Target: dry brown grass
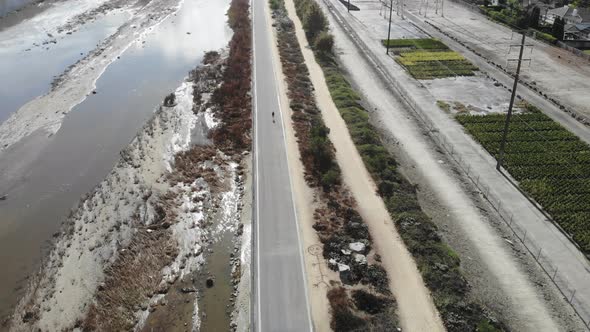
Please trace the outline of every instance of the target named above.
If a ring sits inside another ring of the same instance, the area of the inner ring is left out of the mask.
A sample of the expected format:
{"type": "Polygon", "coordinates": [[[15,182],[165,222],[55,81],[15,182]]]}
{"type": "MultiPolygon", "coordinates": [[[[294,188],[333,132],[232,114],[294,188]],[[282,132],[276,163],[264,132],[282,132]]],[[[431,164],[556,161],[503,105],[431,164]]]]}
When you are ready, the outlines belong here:
{"type": "Polygon", "coordinates": [[[112,265],[105,270],[106,276],[104,284],[98,290],[95,301],[91,306],[82,326],[85,331],[120,331],[132,329],[135,324],[135,312],[147,303],[156,290],[162,278],[161,270],[172,262],[178,253],[177,245],[168,228],[161,228],[148,231],[148,228],[140,228],[133,237],[128,247],[120,252],[118,257],[112,265]]]}
{"type": "Polygon", "coordinates": [[[216,187],[218,180],[214,170],[202,167],[203,163],[208,160],[212,160],[217,154],[217,149],[213,146],[192,146],[189,150],[181,152],[175,155],[174,167],[174,171],[169,175],[169,179],[172,185],[182,182],[187,183],[191,183],[198,178],[202,177],[206,180],[210,187],[216,187]]]}

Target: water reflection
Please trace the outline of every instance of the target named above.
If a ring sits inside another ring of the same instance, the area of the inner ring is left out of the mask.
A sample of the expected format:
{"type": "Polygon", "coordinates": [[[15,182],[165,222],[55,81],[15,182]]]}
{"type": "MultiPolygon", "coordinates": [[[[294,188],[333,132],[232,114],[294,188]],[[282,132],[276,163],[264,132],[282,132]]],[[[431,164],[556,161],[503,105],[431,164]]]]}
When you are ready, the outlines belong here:
{"type": "Polygon", "coordinates": [[[81,195],[87,192],[105,176],[117,161],[119,151],[124,148],[167,93],[174,90],[190,70],[198,64],[205,51],[224,47],[229,40],[230,32],[226,25],[225,13],[230,0],[186,0],[176,16],[170,17],[127,50],[120,59],[111,64],[97,82],[97,95],[91,95],[69,113],[57,134],[49,138],[33,135],[17,145],[9,155],[4,154],[0,166],[9,159],[21,160],[41,139],[46,145],[31,162],[18,166],[18,176],[0,174],[0,185],[9,183],[8,199],[0,204],[0,266],[0,315],[6,314],[14,304],[21,290],[15,290],[22,278],[32,271],[40,258],[40,248],[58,228],[68,209],[73,206],[81,195]]]}
{"type": "Polygon", "coordinates": [[[73,64],[83,57],[90,51],[95,48],[98,42],[115,32],[118,26],[122,24],[129,16],[126,12],[120,11],[83,26],[76,33],[52,39],[45,34],[44,38],[38,37],[28,37],[24,40],[18,37],[18,33],[10,32],[14,30],[21,31],[29,27],[16,26],[0,33],[0,86],[0,123],[7,119],[11,113],[16,111],[29,100],[47,92],[54,77],[60,75],[69,65],[73,64]],[[38,47],[32,47],[33,40],[45,40],[57,40],[56,44],[52,43],[38,47]]]}

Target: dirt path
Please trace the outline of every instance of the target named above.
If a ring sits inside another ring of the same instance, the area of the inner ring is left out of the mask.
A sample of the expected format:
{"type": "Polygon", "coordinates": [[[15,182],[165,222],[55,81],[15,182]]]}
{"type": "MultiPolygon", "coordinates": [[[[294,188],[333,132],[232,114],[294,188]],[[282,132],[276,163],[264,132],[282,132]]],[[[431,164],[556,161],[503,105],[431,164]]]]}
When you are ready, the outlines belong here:
{"type": "Polygon", "coordinates": [[[382,257],[382,263],[387,272],[390,279],[390,287],[399,305],[399,315],[404,331],[444,331],[444,327],[427,289],[424,284],[413,259],[405,247],[381,199],[376,193],[376,188],[348,132],[346,125],[333,102],[321,69],[315,60],[314,56],[308,45],[301,23],[296,15],[293,0],[285,0],[286,8],[295,25],[297,37],[302,49],[306,64],[310,71],[310,78],[315,88],[317,102],[326,124],[330,129],[330,138],[336,149],[336,158],[341,168],[344,181],[349,187],[358,204],[359,212],[368,224],[373,241],[379,252],[388,253],[382,257]]]}
{"type": "MultiPolygon", "coordinates": [[[[291,182],[300,233],[302,241],[301,245],[303,250],[305,269],[307,276],[308,293],[311,309],[313,324],[316,331],[330,331],[331,316],[329,311],[330,307],[327,296],[328,285],[321,282],[325,280],[336,280],[340,277],[325,265],[324,258],[318,255],[319,259],[312,255],[308,249],[313,246],[323,246],[313,228],[314,220],[315,200],[313,190],[306,184],[304,176],[304,167],[301,160],[292,120],[292,111],[289,105],[286,82],[281,66],[276,32],[272,30],[273,48],[273,68],[275,75],[281,77],[278,81],[280,104],[281,109],[279,113],[281,122],[284,128],[291,182]]],[[[272,22],[270,10],[267,4],[265,12],[267,16],[267,22],[272,22]]]]}
{"type": "MultiPolygon", "coordinates": [[[[376,120],[392,135],[433,190],[438,201],[447,208],[457,228],[473,244],[478,256],[491,272],[490,276],[497,280],[497,291],[507,295],[507,300],[500,301],[511,314],[510,318],[514,322],[513,331],[546,331],[571,330],[558,323],[557,310],[549,310],[547,303],[527,274],[518,263],[517,259],[511,256],[511,251],[506,242],[497,234],[479,209],[475,206],[468,193],[461,188],[454,173],[436,157],[436,146],[422,135],[421,128],[416,125],[408,109],[392,91],[391,87],[384,84],[381,80],[375,81],[376,73],[372,64],[365,60],[361,50],[347,38],[348,33],[337,23],[333,24],[338,51],[342,53],[340,57],[355,83],[359,85],[362,93],[375,107],[376,120]]],[[[413,82],[403,70],[397,66],[389,66],[390,75],[411,92],[415,99],[423,103],[429,102],[429,96],[413,82]]],[[[447,131],[454,124],[442,120],[446,115],[437,109],[423,113],[433,116],[440,132],[447,131]]],[[[351,25],[363,40],[370,40],[374,35],[355,24],[351,25]]],[[[373,54],[381,55],[380,46],[371,41],[366,49],[373,54]]],[[[463,160],[474,161],[480,156],[475,152],[463,154],[463,160]]],[[[456,151],[463,145],[456,140],[453,145],[456,151]]],[[[515,197],[501,196],[512,201],[517,201],[515,197]]],[[[567,305],[562,301],[561,306],[567,305]]],[[[434,100],[431,105],[435,106],[434,100]]]]}

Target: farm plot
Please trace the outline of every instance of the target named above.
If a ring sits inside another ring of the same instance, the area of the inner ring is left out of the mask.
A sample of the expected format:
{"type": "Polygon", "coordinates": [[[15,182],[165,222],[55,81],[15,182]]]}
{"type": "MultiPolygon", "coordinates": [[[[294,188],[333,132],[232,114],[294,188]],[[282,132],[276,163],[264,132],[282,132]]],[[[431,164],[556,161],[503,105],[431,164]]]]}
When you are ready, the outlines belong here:
{"type": "MultiPolygon", "coordinates": [[[[522,114],[514,114],[508,133],[503,166],[519,183],[520,187],[539,203],[565,231],[569,233],[586,254],[590,254],[590,146],[545,115],[533,106],[526,104],[522,114]]],[[[500,114],[486,115],[476,115],[460,114],[455,117],[477,141],[494,157],[498,157],[505,116],[500,114]]]]}
{"type": "Polygon", "coordinates": [[[471,76],[479,69],[458,53],[449,49],[445,44],[438,40],[434,39],[391,39],[389,40],[382,40],[382,44],[391,48],[396,56],[396,61],[405,67],[415,79],[431,79],[458,76],[471,76]]]}

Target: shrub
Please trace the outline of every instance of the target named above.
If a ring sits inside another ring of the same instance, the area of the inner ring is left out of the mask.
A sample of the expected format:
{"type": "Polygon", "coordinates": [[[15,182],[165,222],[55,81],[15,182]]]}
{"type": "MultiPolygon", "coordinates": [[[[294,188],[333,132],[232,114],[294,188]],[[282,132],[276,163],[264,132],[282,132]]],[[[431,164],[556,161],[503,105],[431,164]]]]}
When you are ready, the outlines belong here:
{"type": "Polygon", "coordinates": [[[416,198],[413,194],[401,192],[395,192],[390,198],[388,202],[388,206],[389,210],[398,213],[413,211],[420,211],[420,206],[416,198]]]}
{"type": "Polygon", "coordinates": [[[335,169],[331,169],[329,170],[323,174],[322,178],[321,183],[324,188],[329,188],[334,185],[336,185],[340,183],[340,173],[335,169]]]}
{"type": "Polygon", "coordinates": [[[357,290],[353,290],[352,297],[357,308],[372,315],[378,314],[383,311],[387,306],[391,304],[390,300],[386,298],[372,294],[364,290],[361,289],[357,290]]]}
{"type": "Polygon", "coordinates": [[[333,50],[334,40],[333,41],[333,36],[329,33],[325,31],[322,31],[316,38],[314,44],[314,49],[320,52],[331,54],[333,50]]]}
{"type": "Polygon", "coordinates": [[[554,45],[557,40],[557,38],[556,38],[550,34],[546,33],[533,29],[531,29],[534,33],[535,38],[549,43],[554,45]]]}
{"type": "Polygon", "coordinates": [[[380,265],[373,264],[359,272],[361,273],[361,282],[364,284],[370,284],[374,286],[377,291],[384,294],[389,294],[389,281],[386,272],[382,266],[380,265]]]}
{"type": "Polygon", "coordinates": [[[303,27],[306,33],[307,37],[312,45],[316,38],[322,31],[326,29],[327,24],[327,20],[318,4],[313,1],[307,2],[305,10],[305,14],[303,20],[303,27]]]}
{"type": "Polygon", "coordinates": [[[276,10],[281,9],[283,5],[283,2],[279,0],[269,0],[270,7],[272,11],[276,10]]]}

